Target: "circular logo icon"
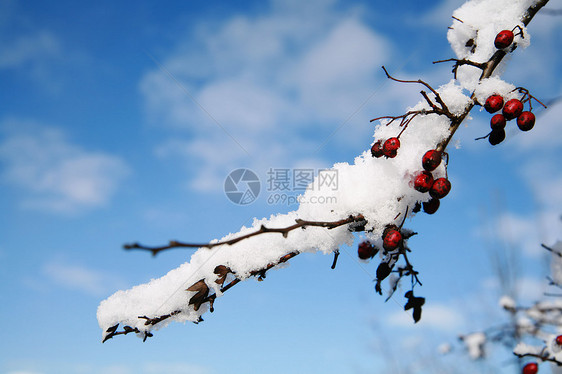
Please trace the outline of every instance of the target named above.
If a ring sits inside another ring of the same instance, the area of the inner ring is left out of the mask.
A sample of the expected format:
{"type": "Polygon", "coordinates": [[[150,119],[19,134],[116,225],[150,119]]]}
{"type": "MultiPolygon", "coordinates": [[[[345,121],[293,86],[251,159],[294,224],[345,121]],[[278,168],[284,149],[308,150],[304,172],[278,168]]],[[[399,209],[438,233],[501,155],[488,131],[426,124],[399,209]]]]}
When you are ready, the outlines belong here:
{"type": "Polygon", "coordinates": [[[260,181],[257,175],[252,171],[248,169],[236,169],[229,174],[225,180],[224,189],[227,197],[234,203],[240,205],[248,205],[255,201],[259,194],[260,190],[260,181]]]}

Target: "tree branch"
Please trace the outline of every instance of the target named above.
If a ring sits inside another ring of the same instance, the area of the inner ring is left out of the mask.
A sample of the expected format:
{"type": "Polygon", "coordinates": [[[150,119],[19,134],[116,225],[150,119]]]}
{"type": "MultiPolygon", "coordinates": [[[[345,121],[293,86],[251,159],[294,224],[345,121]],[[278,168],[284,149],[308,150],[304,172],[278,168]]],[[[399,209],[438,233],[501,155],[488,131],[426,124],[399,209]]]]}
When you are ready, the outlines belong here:
{"type": "Polygon", "coordinates": [[[364,221],[364,216],[360,214],[340,220],[331,222],[323,221],[311,221],[296,219],[296,224],[282,228],[268,228],[262,225],[259,230],[233,239],[212,243],[185,243],[177,241],[170,241],[168,245],[155,247],[145,246],[138,243],[128,244],[123,245],[125,250],[131,250],[136,249],[150,251],[153,256],[157,255],[159,252],[174,248],[211,248],[223,245],[232,245],[245,239],[266,233],[280,233],[286,238],[289,232],[298,228],[315,227],[323,227],[328,229],[332,229],[346,224],[364,221]]]}

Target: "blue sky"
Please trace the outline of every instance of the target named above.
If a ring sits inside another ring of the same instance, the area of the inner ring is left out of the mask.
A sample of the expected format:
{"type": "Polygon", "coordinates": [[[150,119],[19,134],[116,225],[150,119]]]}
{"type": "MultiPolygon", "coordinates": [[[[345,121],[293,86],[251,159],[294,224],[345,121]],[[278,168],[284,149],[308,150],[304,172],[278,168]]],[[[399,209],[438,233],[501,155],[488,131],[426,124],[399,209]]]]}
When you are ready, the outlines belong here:
{"type": "MultiPolygon", "coordinates": [[[[462,1],[444,0],[428,7],[417,1],[376,2],[316,0],[305,3],[281,0],[264,2],[137,2],[133,8],[126,2],[0,2],[0,277],[2,329],[0,373],[213,373],[286,372],[364,373],[413,364],[434,371],[424,359],[443,341],[455,341],[457,334],[484,327],[501,316],[495,305],[499,293],[490,258],[495,251],[517,253],[522,302],[531,302],[548,269],[538,245],[559,239],[562,206],[561,127],[562,103],[553,104],[548,111],[537,110],[537,126],[530,132],[508,131],[506,142],[494,148],[473,138],[487,134],[487,116],[475,110],[469,123],[458,132],[459,149],[450,149],[449,175],[454,187],[435,216],[419,215],[405,225],[421,234],[410,241],[413,261],[425,285],[416,292],[428,299],[422,322],[416,326],[402,310],[404,299],[399,295],[387,303],[373,291],[376,264],[357,263],[354,247],[344,249],[336,270],[330,270],[331,257],[305,254],[293,259],[289,268],[270,272],[265,282],[248,281],[230,290],[201,325],[169,325],[144,344],[133,336],[119,337],[102,345],[95,314],[98,303],[115,291],[151,280],[188,260],[188,251],[172,251],[152,258],[146,253],[122,251],[122,244],[133,241],[159,245],[170,239],[203,242],[234,232],[253,218],[296,209],[295,205],[267,204],[267,190],[251,206],[232,205],[222,190],[227,173],[239,167],[251,168],[265,181],[268,168],[326,168],[337,162],[350,162],[371,145],[373,126],[368,119],[384,115],[400,114],[419,100],[417,88],[387,81],[380,67],[383,63],[397,76],[412,79],[422,78],[438,87],[450,79],[450,65],[432,65],[431,61],[453,57],[445,36],[451,13],[462,1]]],[[[504,79],[547,101],[562,96],[560,18],[539,14],[529,28],[533,40],[529,49],[516,51],[505,66],[504,79]]],[[[446,358],[436,363],[455,373],[455,361],[446,358]]],[[[561,0],[550,0],[552,9],[562,8],[561,0]]]]}

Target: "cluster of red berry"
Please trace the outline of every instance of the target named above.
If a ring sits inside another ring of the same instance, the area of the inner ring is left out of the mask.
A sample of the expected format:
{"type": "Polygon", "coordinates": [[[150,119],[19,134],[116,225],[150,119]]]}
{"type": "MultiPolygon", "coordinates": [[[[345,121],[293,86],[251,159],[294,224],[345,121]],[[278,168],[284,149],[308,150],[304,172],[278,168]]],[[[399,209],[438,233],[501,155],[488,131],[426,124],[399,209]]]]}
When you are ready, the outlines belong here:
{"type": "Polygon", "coordinates": [[[396,157],[398,149],[400,148],[400,140],[396,137],[391,137],[383,142],[380,140],[376,141],[371,148],[371,153],[373,157],[379,158],[385,156],[388,158],[392,158],[396,157]]]}
{"type": "MultiPolygon", "coordinates": [[[[531,97],[544,106],[545,105],[529,94],[528,90],[519,87],[518,90],[524,94],[521,100],[517,99],[508,100],[504,106],[504,99],[501,95],[493,94],[487,98],[484,107],[488,113],[495,113],[502,110],[502,113],[495,114],[490,121],[491,132],[486,136],[492,145],[496,145],[502,142],[505,138],[505,127],[508,120],[516,119],[517,125],[521,131],[529,131],[534,127],[535,121],[535,116],[531,111],[532,109],[530,101],[531,97]],[[523,111],[523,104],[529,100],[530,111],[523,111]]],[[[523,36],[523,32],[520,26],[516,26],[513,30],[502,30],[496,36],[494,43],[495,47],[502,50],[507,48],[512,45],[515,35],[519,34],[523,36]],[[518,33],[514,34],[514,29],[519,29],[518,33]]]]}
{"type": "Polygon", "coordinates": [[[513,99],[509,100],[504,104],[504,98],[500,95],[495,94],[488,97],[484,105],[485,110],[489,113],[495,113],[502,109],[502,113],[495,114],[490,121],[491,132],[488,136],[489,144],[496,145],[502,142],[505,138],[505,128],[507,121],[517,118],[517,125],[521,131],[529,131],[534,127],[535,121],[535,115],[530,111],[523,111],[523,102],[518,99],[513,99]]]}
{"type": "MultiPolygon", "coordinates": [[[[409,237],[415,234],[393,224],[388,224],[382,233],[382,251],[383,257],[377,269],[375,290],[382,294],[380,284],[392,271],[398,258],[403,255],[407,266],[396,270],[400,277],[407,275],[412,275],[412,290],[404,296],[409,299],[404,309],[412,308],[411,298],[417,300],[414,315],[415,323],[419,320],[424,299],[413,297],[413,287],[417,284],[421,284],[417,278],[417,273],[410,264],[406,256],[407,249],[405,242],[409,237]]],[[[434,178],[432,173],[440,166],[444,154],[442,150],[436,149],[431,149],[424,154],[421,161],[423,169],[415,174],[410,185],[417,191],[430,194],[431,198],[422,204],[417,203],[412,212],[419,212],[422,208],[426,214],[434,214],[439,208],[441,199],[448,195],[451,189],[451,184],[447,177],[434,178]]],[[[531,112],[523,112],[523,104],[528,95],[528,102],[532,96],[525,90],[519,90],[525,94],[521,100],[514,99],[508,101],[504,106],[504,98],[499,95],[493,95],[486,100],[485,109],[492,114],[503,108],[503,112],[494,116],[491,122],[492,132],[488,135],[491,143],[495,145],[501,142],[505,137],[504,127],[507,121],[516,118],[519,127],[524,131],[528,131],[533,127],[535,119],[531,112]]],[[[377,139],[371,147],[371,155],[375,158],[395,158],[401,145],[399,138],[411,120],[417,115],[426,111],[415,111],[396,117],[380,117],[372,120],[387,118],[392,119],[387,125],[400,117],[402,130],[397,136],[386,139],[377,139]]],[[[495,45],[497,49],[506,49],[512,45],[515,37],[513,30],[519,28],[519,33],[523,35],[522,28],[518,26],[512,30],[503,30],[496,36],[495,45]]],[[[358,257],[364,261],[374,257],[381,249],[369,241],[362,241],[358,247],[358,257]]],[[[433,113],[444,114],[452,118],[445,105],[441,111],[424,96],[429,102],[433,109],[433,113]]],[[[410,82],[392,78],[385,69],[387,76],[392,79],[402,82],[410,82]]]]}
{"type": "MultiPolygon", "coordinates": [[[[393,225],[388,225],[385,229],[382,235],[383,247],[385,252],[389,252],[393,251],[397,249],[402,245],[403,239],[402,234],[397,226],[393,225]]],[[[378,253],[380,249],[368,241],[362,241],[358,247],[358,258],[365,260],[374,257],[378,253]]]]}
{"type": "MultiPolygon", "coordinates": [[[[399,227],[395,225],[388,225],[385,229],[382,235],[383,247],[385,252],[391,252],[397,249],[402,245],[403,241],[403,237],[399,227]]],[[[358,257],[361,259],[366,260],[373,257],[378,253],[380,249],[368,241],[362,241],[358,247],[358,257]]]]}
{"type": "MultiPolygon", "coordinates": [[[[451,190],[451,182],[446,178],[440,178],[434,179],[431,173],[433,171],[439,166],[442,160],[442,152],[434,149],[426,152],[422,158],[422,165],[424,170],[416,174],[413,181],[413,187],[418,191],[424,193],[429,192],[431,199],[428,201],[422,204],[424,212],[428,214],[432,214],[436,212],[440,205],[440,199],[444,198],[451,190]]],[[[414,208],[414,212],[421,210],[419,205],[414,208]]]]}

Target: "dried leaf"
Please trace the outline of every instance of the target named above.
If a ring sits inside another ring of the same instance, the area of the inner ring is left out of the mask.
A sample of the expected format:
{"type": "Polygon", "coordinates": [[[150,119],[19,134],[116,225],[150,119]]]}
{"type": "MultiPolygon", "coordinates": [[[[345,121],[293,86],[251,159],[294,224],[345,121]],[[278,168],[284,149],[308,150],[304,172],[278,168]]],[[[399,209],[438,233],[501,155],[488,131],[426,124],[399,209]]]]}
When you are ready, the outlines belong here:
{"type": "Polygon", "coordinates": [[[188,304],[194,306],[194,310],[197,311],[203,303],[207,301],[206,299],[209,294],[209,289],[206,284],[204,279],[202,279],[197,282],[188,288],[187,291],[191,291],[196,292],[190,299],[188,304]]]}
{"type": "Polygon", "coordinates": [[[218,265],[214,270],[214,274],[217,274],[218,276],[214,283],[216,283],[222,286],[226,280],[227,275],[232,272],[230,268],[226,266],[222,265],[218,265]]]}
{"type": "Polygon", "coordinates": [[[106,331],[106,333],[113,334],[117,329],[119,325],[120,324],[116,324],[116,325],[109,327],[106,331]]]}
{"type": "Polygon", "coordinates": [[[415,297],[413,293],[413,291],[409,291],[407,292],[406,292],[405,296],[408,300],[405,306],[404,307],[405,310],[413,309],[413,318],[415,323],[417,323],[421,318],[422,310],[422,306],[423,306],[425,302],[425,298],[421,297],[415,297]]]}
{"type": "Polygon", "coordinates": [[[379,282],[383,280],[391,273],[392,267],[386,262],[381,262],[377,268],[376,273],[376,277],[379,282]]]}

